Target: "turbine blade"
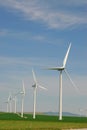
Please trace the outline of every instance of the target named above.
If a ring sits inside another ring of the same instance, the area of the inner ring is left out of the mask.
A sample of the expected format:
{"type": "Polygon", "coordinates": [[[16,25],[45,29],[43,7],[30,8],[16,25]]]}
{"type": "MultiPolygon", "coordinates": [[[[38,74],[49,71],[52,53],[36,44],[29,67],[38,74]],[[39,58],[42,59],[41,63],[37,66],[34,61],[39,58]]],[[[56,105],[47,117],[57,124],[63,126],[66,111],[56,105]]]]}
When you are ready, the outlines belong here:
{"type": "Polygon", "coordinates": [[[71,42],[69,46],[66,54],[63,62],[63,66],[65,69],[65,67],[67,60],[69,53],[71,46],[71,42]]]}
{"type": "Polygon", "coordinates": [[[40,85],[37,86],[42,89],[46,90],[48,89],[40,85]]]}
{"type": "Polygon", "coordinates": [[[72,80],[69,74],[66,70],[64,70],[68,78],[71,82],[73,86],[76,90],[78,92],[80,92],[79,88],[78,88],[72,80]]]}
{"type": "Polygon", "coordinates": [[[36,84],[36,82],[37,82],[34,70],[32,69],[33,78],[36,84]]]}
{"type": "Polygon", "coordinates": [[[12,98],[11,93],[9,93],[8,102],[11,101],[12,98]]]}
{"type": "Polygon", "coordinates": [[[18,92],[13,95],[16,96],[20,94],[20,92],[18,92]]]}
{"type": "Polygon", "coordinates": [[[9,103],[9,96],[7,100],[8,100],[9,103]]]}
{"type": "Polygon", "coordinates": [[[51,67],[53,68],[49,67],[51,68],[45,68],[48,70],[63,70],[65,68],[63,67],[51,67]]]}
{"type": "Polygon", "coordinates": [[[8,101],[3,102],[6,103],[8,103],[8,101]]]}

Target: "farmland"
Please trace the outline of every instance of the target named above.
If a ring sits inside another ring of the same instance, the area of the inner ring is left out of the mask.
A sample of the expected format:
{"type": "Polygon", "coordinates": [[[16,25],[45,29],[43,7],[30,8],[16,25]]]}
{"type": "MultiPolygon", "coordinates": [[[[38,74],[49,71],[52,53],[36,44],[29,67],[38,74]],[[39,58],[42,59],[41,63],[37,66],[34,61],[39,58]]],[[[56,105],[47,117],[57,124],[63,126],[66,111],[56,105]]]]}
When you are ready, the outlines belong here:
{"type": "Polygon", "coordinates": [[[19,115],[11,113],[0,113],[0,130],[37,130],[35,129],[40,130],[40,129],[43,130],[61,130],[73,128],[87,128],[87,118],[85,117],[63,117],[63,120],[61,121],[59,121],[57,116],[53,116],[41,115],[37,115],[35,120],[32,119],[32,115],[30,114],[24,114],[24,118],[21,118],[19,115]]]}

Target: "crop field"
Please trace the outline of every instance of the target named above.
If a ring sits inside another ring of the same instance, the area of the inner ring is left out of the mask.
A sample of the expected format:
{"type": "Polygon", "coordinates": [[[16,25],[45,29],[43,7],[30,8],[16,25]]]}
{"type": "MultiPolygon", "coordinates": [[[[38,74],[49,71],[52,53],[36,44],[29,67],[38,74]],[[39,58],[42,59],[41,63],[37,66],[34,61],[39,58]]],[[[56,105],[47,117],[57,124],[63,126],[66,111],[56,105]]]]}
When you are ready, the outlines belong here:
{"type": "Polygon", "coordinates": [[[7,113],[0,113],[0,130],[68,130],[74,128],[87,128],[87,117],[63,117],[63,120],[61,121],[59,121],[57,116],[53,116],[41,115],[37,115],[35,120],[32,119],[32,115],[30,114],[24,114],[24,118],[21,118],[19,114],[7,113]]]}

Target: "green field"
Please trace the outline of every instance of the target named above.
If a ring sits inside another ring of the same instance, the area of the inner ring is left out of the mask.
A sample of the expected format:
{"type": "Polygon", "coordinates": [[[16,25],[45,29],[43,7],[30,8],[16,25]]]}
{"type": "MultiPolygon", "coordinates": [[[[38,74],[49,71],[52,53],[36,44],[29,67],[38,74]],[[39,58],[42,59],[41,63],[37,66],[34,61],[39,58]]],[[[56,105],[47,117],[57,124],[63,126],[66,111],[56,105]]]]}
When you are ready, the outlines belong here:
{"type": "Polygon", "coordinates": [[[24,118],[21,118],[19,115],[11,113],[0,113],[0,130],[61,130],[68,129],[68,130],[72,128],[87,128],[87,118],[85,117],[63,117],[63,120],[61,121],[59,121],[57,116],[53,116],[41,115],[37,115],[35,120],[32,119],[32,115],[30,114],[24,114],[24,118]]]}

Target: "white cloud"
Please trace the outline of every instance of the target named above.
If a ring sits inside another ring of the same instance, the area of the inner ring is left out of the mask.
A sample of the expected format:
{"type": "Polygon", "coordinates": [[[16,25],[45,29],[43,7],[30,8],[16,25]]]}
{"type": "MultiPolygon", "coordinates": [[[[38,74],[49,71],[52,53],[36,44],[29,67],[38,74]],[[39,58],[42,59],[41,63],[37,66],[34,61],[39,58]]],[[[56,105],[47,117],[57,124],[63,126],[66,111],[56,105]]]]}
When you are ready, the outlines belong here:
{"type": "Polygon", "coordinates": [[[34,1],[30,0],[29,1],[27,0],[19,2],[18,0],[4,0],[2,1],[4,2],[0,1],[1,5],[3,5],[10,8],[11,9],[19,12],[23,14],[26,19],[36,21],[42,22],[42,23],[47,25],[50,28],[57,28],[61,29],[62,27],[62,29],[74,26],[78,26],[80,24],[86,24],[87,22],[87,18],[85,12],[84,14],[80,12],[80,13],[76,11],[71,11],[67,9],[60,9],[59,6],[60,4],[62,8],[62,4],[64,7],[64,3],[66,8],[66,5],[70,5],[73,3],[73,5],[78,5],[78,6],[82,4],[84,9],[84,5],[87,4],[87,2],[84,0],[83,2],[81,1],[76,0],[78,1],[68,1],[68,3],[66,2],[62,3],[64,2],[53,1],[56,2],[53,4],[57,5],[56,4],[58,5],[58,9],[57,7],[52,9],[51,6],[52,8],[51,1],[50,4],[48,0],[48,3],[44,2],[44,4],[42,3],[40,2],[42,1],[36,0],[37,1],[33,0],[34,1]],[[47,4],[49,5],[46,5],[47,4]]]}
{"type": "Polygon", "coordinates": [[[31,58],[27,58],[23,57],[25,58],[21,57],[0,57],[0,64],[1,66],[5,66],[14,65],[14,66],[19,65],[32,66],[43,66],[44,60],[43,58],[43,64],[42,61],[40,58],[35,58],[29,57],[31,58]]]}
{"type": "MultiPolygon", "coordinates": [[[[44,43],[48,44],[52,44],[56,45],[65,43],[65,41],[64,40],[57,37],[58,38],[54,37],[56,38],[52,37],[49,37],[51,36],[43,34],[40,34],[36,33],[38,34],[33,34],[33,32],[29,31],[31,32],[27,31],[15,31],[8,29],[1,29],[0,32],[0,37],[6,38],[7,37],[20,40],[26,40],[26,38],[28,42],[28,40],[31,41],[29,40],[35,41],[35,44],[37,40],[39,44],[40,42],[41,44],[44,43]]],[[[3,43],[1,43],[0,44],[4,44],[3,43]]],[[[4,45],[5,44],[6,44],[5,42],[4,45]]]]}
{"type": "Polygon", "coordinates": [[[39,34],[35,35],[30,32],[26,32],[22,31],[24,32],[17,31],[13,31],[6,29],[1,29],[0,32],[0,37],[10,37],[18,39],[22,39],[26,38],[28,41],[28,39],[31,40],[29,39],[33,40],[42,41],[46,40],[46,37],[41,35],[37,35],[39,34]]]}
{"type": "Polygon", "coordinates": [[[69,5],[73,6],[71,5],[78,6],[82,6],[86,4],[87,4],[87,0],[68,0],[68,3],[67,0],[65,0],[65,3],[64,4],[69,5]]]}

